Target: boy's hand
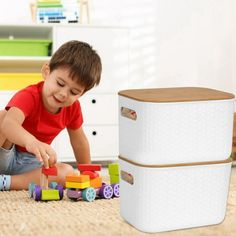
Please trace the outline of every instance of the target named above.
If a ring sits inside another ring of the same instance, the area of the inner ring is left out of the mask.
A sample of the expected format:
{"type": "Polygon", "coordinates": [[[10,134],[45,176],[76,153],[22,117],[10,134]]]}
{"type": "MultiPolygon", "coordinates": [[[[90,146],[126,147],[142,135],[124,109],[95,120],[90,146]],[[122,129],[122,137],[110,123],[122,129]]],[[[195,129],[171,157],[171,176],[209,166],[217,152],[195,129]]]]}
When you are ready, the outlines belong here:
{"type": "Polygon", "coordinates": [[[53,150],[51,146],[45,143],[41,142],[37,140],[33,140],[25,146],[26,150],[31,153],[35,155],[38,160],[43,162],[44,163],[44,167],[47,168],[54,166],[56,164],[57,160],[56,152],[53,150]]]}

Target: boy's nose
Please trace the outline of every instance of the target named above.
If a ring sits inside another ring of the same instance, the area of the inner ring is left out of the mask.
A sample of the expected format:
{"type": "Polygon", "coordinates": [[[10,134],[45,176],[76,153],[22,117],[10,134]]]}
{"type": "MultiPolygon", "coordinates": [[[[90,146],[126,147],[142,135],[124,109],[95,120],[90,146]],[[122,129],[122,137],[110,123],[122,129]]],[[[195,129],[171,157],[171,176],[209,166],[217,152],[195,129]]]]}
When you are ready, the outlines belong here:
{"type": "Polygon", "coordinates": [[[59,93],[60,97],[62,98],[66,98],[68,95],[68,91],[65,89],[61,89],[59,93]]]}

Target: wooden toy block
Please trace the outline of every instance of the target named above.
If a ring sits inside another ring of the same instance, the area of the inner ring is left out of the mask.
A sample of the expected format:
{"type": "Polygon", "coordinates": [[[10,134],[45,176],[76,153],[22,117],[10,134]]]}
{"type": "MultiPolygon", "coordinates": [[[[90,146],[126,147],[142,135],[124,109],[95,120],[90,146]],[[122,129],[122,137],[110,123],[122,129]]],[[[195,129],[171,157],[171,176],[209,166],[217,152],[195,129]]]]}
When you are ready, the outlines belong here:
{"type": "Polygon", "coordinates": [[[101,177],[97,177],[95,178],[90,180],[90,186],[94,188],[100,188],[102,185],[102,178],[101,177]]]}
{"type": "Polygon", "coordinates": [[[42,167],[42,173],[47,176],[57,176],[57,170],[56,166],[52,166],[54,167],[50,167],[48,168],[42,167]]]}
{"type": "Polygon", "coordinates": [[[59,191],[55,189],[56,190],[52,189],[48,189],[48,190],[43,189],[42,191],[42,195],[41,200],[60,200],[59,191]]]}
{"type": "Polygon", "coordinates": [[[84,171],[83,170],[82,175],[87,175],[91,178],[89,179],[93,179],[99,177],[99,173],[92,171],[84,171]]]}
{"type": "Polygon", "coordinates": [[[117,163],[112,163],[108,165],[108,170],[110,175],[119,175],[119,164],[117,163]]]}
{"type": "Polygon", "coordinates": [[[41,172],[40,182],[40,186],[44,189],[48,189],[48,176],[42,173],[41,172]]]}
{"type": "Polygon", "coordinates": [[[90,187],[90,181],[85,182],[81,183],[75,182],[66,182],[65,186],[67,187],[65,188],[73,188],[78,189],[76,188],[81,189],[82,189],[90,187]]]}
{"type": "Polygon", "coordinates": [[[83,175],[85,174],[79,175],[75,175],[76,174],[72,175],[67,175],[66,178],[66,182],[76,182],[80,183],[87,182],[90,180],[90,176],[88,175],[83,175]]]}
{"type": "Polygon", "coordinates": [[[78,164],[77,168],[78,168],[79,171],[100,171],[101,169],[101,165],[99,164],[78,164]]]}
{"type": "Polygon", "coordinates": [[[118,184],[120,182],[119,177],[119,175],[110,175],[110,184],[118,184]]]}

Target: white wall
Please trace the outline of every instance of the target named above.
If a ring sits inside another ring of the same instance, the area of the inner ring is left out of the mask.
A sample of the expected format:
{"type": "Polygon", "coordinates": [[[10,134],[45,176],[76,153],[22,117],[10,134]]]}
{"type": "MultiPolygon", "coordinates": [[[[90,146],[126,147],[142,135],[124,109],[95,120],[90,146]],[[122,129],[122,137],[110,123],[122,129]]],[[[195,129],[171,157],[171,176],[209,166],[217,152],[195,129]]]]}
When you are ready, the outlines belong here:
{"type": "MultiPolygon", "coordinates": [[[[199,86],[210,87],[228,91],[236,94],[236,83],[234,77],[236,74],[236,69],[235,22],[235,13],[236,5],[235,0],[118,0],[91,0],[91,20],[93,24],[120,25],[132,27],[130,33],[131,37],[130,72],[130,86],[135,87],[157,87],[190,86],[199,86]]],[[[25,24],[31,22],[29,10],[29,0],[12,0],[4,1],[2,0],[0,10],[0,24],[25,24]]]]}
{"type": "Polygon", "coordinates": [[[233,4],[234,0],[180,0],[176,1],[172,0],[159,1],[157,27],[157,32],[160,48],[158,59],[158,73],[162,81],[169,85],[193,85],[215,87],[221,89],[232,90],[232,34],[234,23],[232,2],[233,4]]]}

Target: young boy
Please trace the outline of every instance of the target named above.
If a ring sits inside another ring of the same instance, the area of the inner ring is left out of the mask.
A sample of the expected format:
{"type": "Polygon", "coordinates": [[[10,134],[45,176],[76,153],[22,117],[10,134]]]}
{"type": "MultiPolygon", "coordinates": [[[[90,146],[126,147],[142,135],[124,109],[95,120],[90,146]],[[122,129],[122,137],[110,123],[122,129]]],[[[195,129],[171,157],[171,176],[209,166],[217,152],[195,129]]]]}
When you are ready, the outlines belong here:
{"type": "Polygon", "coordinates": [[[44,64],[41,71],[44,81],[21,90],[14,95],[4,110],[0,111],[0,190],[13,190],[27,189],[30,182],[39,183],[41,168],[42,164],[47,168],[56,165],[58,172],[58,176],[49,177],[49,181],[56,181],[64,186],[65,176],[74,170],[70,165],[63,163],[57,163],[57,158],[55,152],[50,145],[53,140],[59,133],[62,129],[67,128],[71,143],[77,163],[90,163],[90,153],[88,141],[83,131],[82,125],[83,121],[80,104],[78,100],[84,93],[99,84],[102,67],[100,58],[90,45],[86,43],[77,41],[69,41],[60,47],[51,58],[50,62],[44,64]]]}

